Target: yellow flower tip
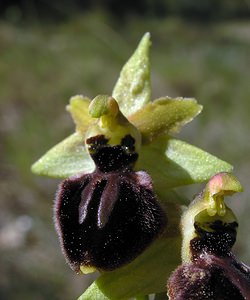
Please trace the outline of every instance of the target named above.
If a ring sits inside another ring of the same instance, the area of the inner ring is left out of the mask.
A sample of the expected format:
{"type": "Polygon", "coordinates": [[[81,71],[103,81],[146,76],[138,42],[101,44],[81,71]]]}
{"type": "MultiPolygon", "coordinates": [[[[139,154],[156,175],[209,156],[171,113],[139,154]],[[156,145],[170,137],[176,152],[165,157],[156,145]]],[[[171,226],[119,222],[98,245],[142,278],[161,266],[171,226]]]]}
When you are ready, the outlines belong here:
{"type": "Polygon", "coordinates": [[[80,272],[83,274],[88,274],[92,273],[96,271],[96,268],[90,266],[86,266],[82,265],[81,267],[80,265],[80,272]]]}

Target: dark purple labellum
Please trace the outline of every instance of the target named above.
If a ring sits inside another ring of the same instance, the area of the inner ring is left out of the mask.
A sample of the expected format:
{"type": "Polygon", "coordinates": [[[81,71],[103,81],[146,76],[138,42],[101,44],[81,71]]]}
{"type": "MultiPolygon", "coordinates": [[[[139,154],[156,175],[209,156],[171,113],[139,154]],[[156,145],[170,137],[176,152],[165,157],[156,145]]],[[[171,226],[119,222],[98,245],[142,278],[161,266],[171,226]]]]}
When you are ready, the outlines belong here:
{"type": "Polygon", "coordinates": [[[153,192],[150,177],[146,172],[113,173],[101,174],[97,172],[91,174],[83,175],[79,177],[72,177],[62,182],[57,193],[55,209],[56,211],[56,227],[61,240],[61,245],[69,263],[74,270],[79,271],[80,265],[93,266],[99,269],[107,270],[111,270],[131,261],[149,245],[163,229],[166,223],[165,215],[157,201],[153,192]]]}
{"type": "Polygon", "coordinates": [[[145,171],[134,172],[131,167],[136,159],[133,146],[130,138],[123,139],[121,146],[110,146],[99,136],[98,141],[91,139],[92,153],[90,152],[96,164],[96,169],[94,173],[75,176],[65,180],[60,184],[55,201],[55,221],[62,248],[68,262],[73,270],[79,272],[80,266],[94,267],[101,270],[113,270],[133,260],[162,232],[166,224],[166,215],[158,203],[152,188],[151,178],[145,171]]]}
{"type": "Polygon", "coordinates": [[[126,135],[121,141],[121,145],[111,146],[108,145],[108,140],[102,135],[98,135],[98,136],[87,139],[86,143],[89,147],[90,154],[96,165],[97,169],[104,173],[115,171],[120,171],[131,170],[134,164],[138,158],[138,154],[135,151],[135,147],[134,145],[135,141],[132,136],[126,135]]]}
{"type": "Polygon", "coordinates": [[[190,250],[192,254],[192,259],[195,260],[203,253],[214,254],[220,256],[225,256],[229,255],[232,248],[236,240],[237,231],[236,230],[238,226],[237,222],[228,223],[224,223],[220,220],[216,221],[206,225],[209,226],[212,231],[206,231],[200,227],[196,221],[194,224],[195,230],[198,236],[190,241],[190,250]]]}
{"type": "Polygon", "coordinates": [[[207,254],[202,256],[193,263],[186,263],[177,268],[168,281],[168,294],[170,299],[179,300],[246,300],[250,300],[250,268],[239,262],[231,255],[226,257],[219,257],[207,254]]]}
{"type": "Polygon", "coordinates": [[[206,224],[211,231],[203,230],[196,221],[194,225],[197,236],[190,241],[190,248],[192,255],[192,262],[183,264],[174,271],[168,282],[168,294],[170,299],[179,300],[201,300],[205,299],[210,300],[242,300],[250,299],[250,268],[242,263],[237,261],[231,252],[231,249],[236,239],[236,234],[237,222],[228,223],[224,223],[220,220],[206,224]]]}

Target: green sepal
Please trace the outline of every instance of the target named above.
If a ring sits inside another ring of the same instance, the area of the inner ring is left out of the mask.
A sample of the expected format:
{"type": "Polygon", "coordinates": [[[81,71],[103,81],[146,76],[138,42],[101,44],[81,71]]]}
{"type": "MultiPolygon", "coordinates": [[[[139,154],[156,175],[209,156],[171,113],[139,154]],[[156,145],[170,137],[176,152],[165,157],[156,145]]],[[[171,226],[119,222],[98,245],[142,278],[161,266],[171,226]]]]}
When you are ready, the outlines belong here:
{"type": "MultiPolygon", "coordinates": [[[[155,139],[154,143],[143,145],[140,150],[139,159],[136,165],[136,170],[145,170],[149,173],[153,180],[155,191],[160,198],[164,198],[166,194],[166,190],[171,188],[205,181],[218,172],[231,172],[233,166],[196,147],[179,140],[171,138],[167,136],[162,136],[155,139]]],[[[65,178],[75,174],[83,172],[87,173],[93,171],[94,167],[94,163],[88,154],[84,146],[84,137],[78,133],[73,134],[51,149],[32,166],[32,171],[37,174],[53,177],[65,178]]],[[[177,203],[179,203],[177,196],[177,203]]]]}
{"type": "Polygon", "coordinates": [[[138,128],[142,135],[143,141],[152,141],[152,139],[163,133],[169,133],[178,132],[181,127],[192,120],[196,116],[201,112],[202,106],[198,104],[196,100],[192,98],[178,98],[162,97],[152,102],[147,104],[128,118],[131,122],[138,128]]]}
{"type": "Polygon", "coordinates": [[[94,171],[94,164],[92,160],[87,152],[85,148],[84,141],[84,136],[77,132],[68,137],[48,151],[45,155],[41,157],[38,161],[33,164],[31,168],[33,172],[39,175],[43,175],[51,177],[62,178],[66,178],[73,175],[83,172],[88,173],[94,171]]]}
{"type": "Polygon", "coordinates": [[[89,125],[93,120],[89,114],[89,105],[91,101],[90,99],[84,96],[80,95],[77,95],[70,98],[70,104],[66,106],[67,111],[69,111],[76,125],[76,131],[84,134],[86,131],[89,125]]]}
{"type": "MultiPolygon", "coordinates": [[[[179,193],[174,189],[164,189],[164,192],[160,193],[162,192],[157,193],[157,192],[154,187],[154,189],[154,191],[157,195],[160,202],[164,204],[165,203],[173,203],[181,205],[189,205],[190,203],[190,199],[179,193]]],[[[154,186],[153,184],[153,188],[154,186]]]]}
{"type": "Polygon", "coordinates": [[[168,136],[159,136],[152,144],[142,145],[138,161],[136,165],[136,170],[145,170],[149,173],[153,180],[154,185],[154,189],[160,198],[164,196],[166,189],[205,181],[218,172],[231,172],[233,167],[229,164],[202,150],[183,141],[172,138],[168,136]]]}
{"type": "Polygon", "coordinates": [[[76,300],[108,300],[111,298],[106,297],[103,293],[99,288],[95,281],[94,283],[93,281],[92,285],[76,300]]]}
{"type": "Polygon", "coordinates": [[[120,75],[111,95],[116,99],[123,114],[127,117],[135,112],[149,102],[151,98],[150,70],[149,51],[151,43],[150,38],[150,34],[146,33],[143,37],[134,53],[133,54],[121,70],[120,75]]]}
{"type": "Polygon", "coordinates": [[[166,290],[166,282],[168,277],[180,262],[180,256],[181,238],[179,230],[179,225],[180,211],[176,205],[172,204],[167,204],[165,208],[168,215],[168,225],[166,230],[163,235],[159,238],[142,254],[129,264],[114,271],[103,273],[85,292],[79,299],[84,300],[96,299],[100,300],[105,299],[118,300],[124,300],[133,297],[163,292],[166,290]]]}

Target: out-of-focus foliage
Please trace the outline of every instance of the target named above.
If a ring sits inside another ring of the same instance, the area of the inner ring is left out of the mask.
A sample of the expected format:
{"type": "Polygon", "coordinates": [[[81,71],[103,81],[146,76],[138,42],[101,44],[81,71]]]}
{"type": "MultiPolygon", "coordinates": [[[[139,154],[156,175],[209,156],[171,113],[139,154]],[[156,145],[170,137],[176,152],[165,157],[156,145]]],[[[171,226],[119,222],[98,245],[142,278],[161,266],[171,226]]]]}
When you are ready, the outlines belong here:
{"type": "MultiPolygon", "coordinates": [[[[250,73],[250,24],[247,20],[222,23],[196,24],[175,19],[150,19],[130,18],[130,22],[118,27],[113,26],[113,19],[108,18],[105,14],[96,13],[83,15],[61,24],[51,25],[16,26],[2,21],[0,25],[0,148],[1,174],[0,225],[0,299],[19,299],[76,299],[92,279],[88,276],[78,277],[71,272],[66,265],[60,251],[52,220],[52,208],[57,181],[33,176],[30,172],[30,166],[41,154],[73,131],[74,126],[69,116],[63,111],[70,97],[75,94],[83,94],[91,98],[99,93],[110,94],[120,69],[135,47],[138,40],[145,31],[151,31],[154,45],[152,53],[153,80],[153,99],[166,94],[172,97],[183,96],[196,98],[204,107],[203,113],[182,131],[180,137],[231,163],[245,190],[241,197],[241,201],[234,201],[230,203],[240,222],[238,241],[234,250],[242,260],[250,264],[249,226],[248,217],[250,206],[248,199],[250,171],[249,105],[250,91],[249,81],[250,73]]],[[[189,193],[200,191],[199,187],[189,193]]]]}
{"type": "Polygon", "coordinates": [[[151,17],[158,17],[162,18],[172,16],[178,16],[190,19],[190,18],[202,21],[221,19],[237,18],[250,16],[249,5],[248,0],[202,0],[204,1],[196,0],[140,0],[134,1],[130,0],[126,1],[106,0],[56,0],[52,1],[48,0],[14,0],[12,1],[2,0],[0,4],[0,15],[5,18],[15,21],[20,20],[28,21],[41,20],[46,20],[52,22],[65,20],[73,15],[93,9],[100,9],[112,14],[119,21],[121,17],[124,20],[128,19],[131,15],[151,17]]]}

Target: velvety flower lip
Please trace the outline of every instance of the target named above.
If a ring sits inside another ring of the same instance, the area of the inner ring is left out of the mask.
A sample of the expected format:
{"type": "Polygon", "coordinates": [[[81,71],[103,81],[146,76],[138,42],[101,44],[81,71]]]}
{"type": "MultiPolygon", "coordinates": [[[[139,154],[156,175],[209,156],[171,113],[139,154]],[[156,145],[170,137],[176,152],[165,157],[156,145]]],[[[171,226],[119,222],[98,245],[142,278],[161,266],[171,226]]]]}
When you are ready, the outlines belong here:
{"type": "Polygon", "coordinates": [[[220,220],[217,220],[210,223],[207,223],[206,226],[211,231],[207,231],[200,226],[196,221],[194,224],[195,232],[197,233],[197,237],[193,238],[190,242],[190,250],[192,257],[192,261],[194,261],[200,257],[204,253],[210,254],[208,253],[214,254],[220,256],[227,256],[234,244],[236,240],[237,230],[238,224],[236,221],[229,223],[224,223],[220,220]]]}
{"type": "Polygon", "coordinates": [[[237,261],[233,255],[230,255],[224,258],[209,254],[201,255],[200,259],[193,263],[185,263],[177,268],[168,281],[168,294],[170,299],[179,300],[200,300],[204,299],[211,300],[227,300],[231,299],[238,300],[245,300],[249,299],[250,291],[250,269],[242,263],[237,261]]]}
{"type": "Polygon", "coordinates": [[[55,204],[56,226],[59,235],[62,248],[68,262],[72,268],[76,271],[84,270],[84,266],[97,268],[103,270],[112,270],[129,262],[142,252],[163,230],[166,225],[166,217],[164,212],[158,203],[154,194],[150,177],[146,172],[112,172],[101,174],[98,171],[93,173],[66,179],[59,187],[55,204]]]}

